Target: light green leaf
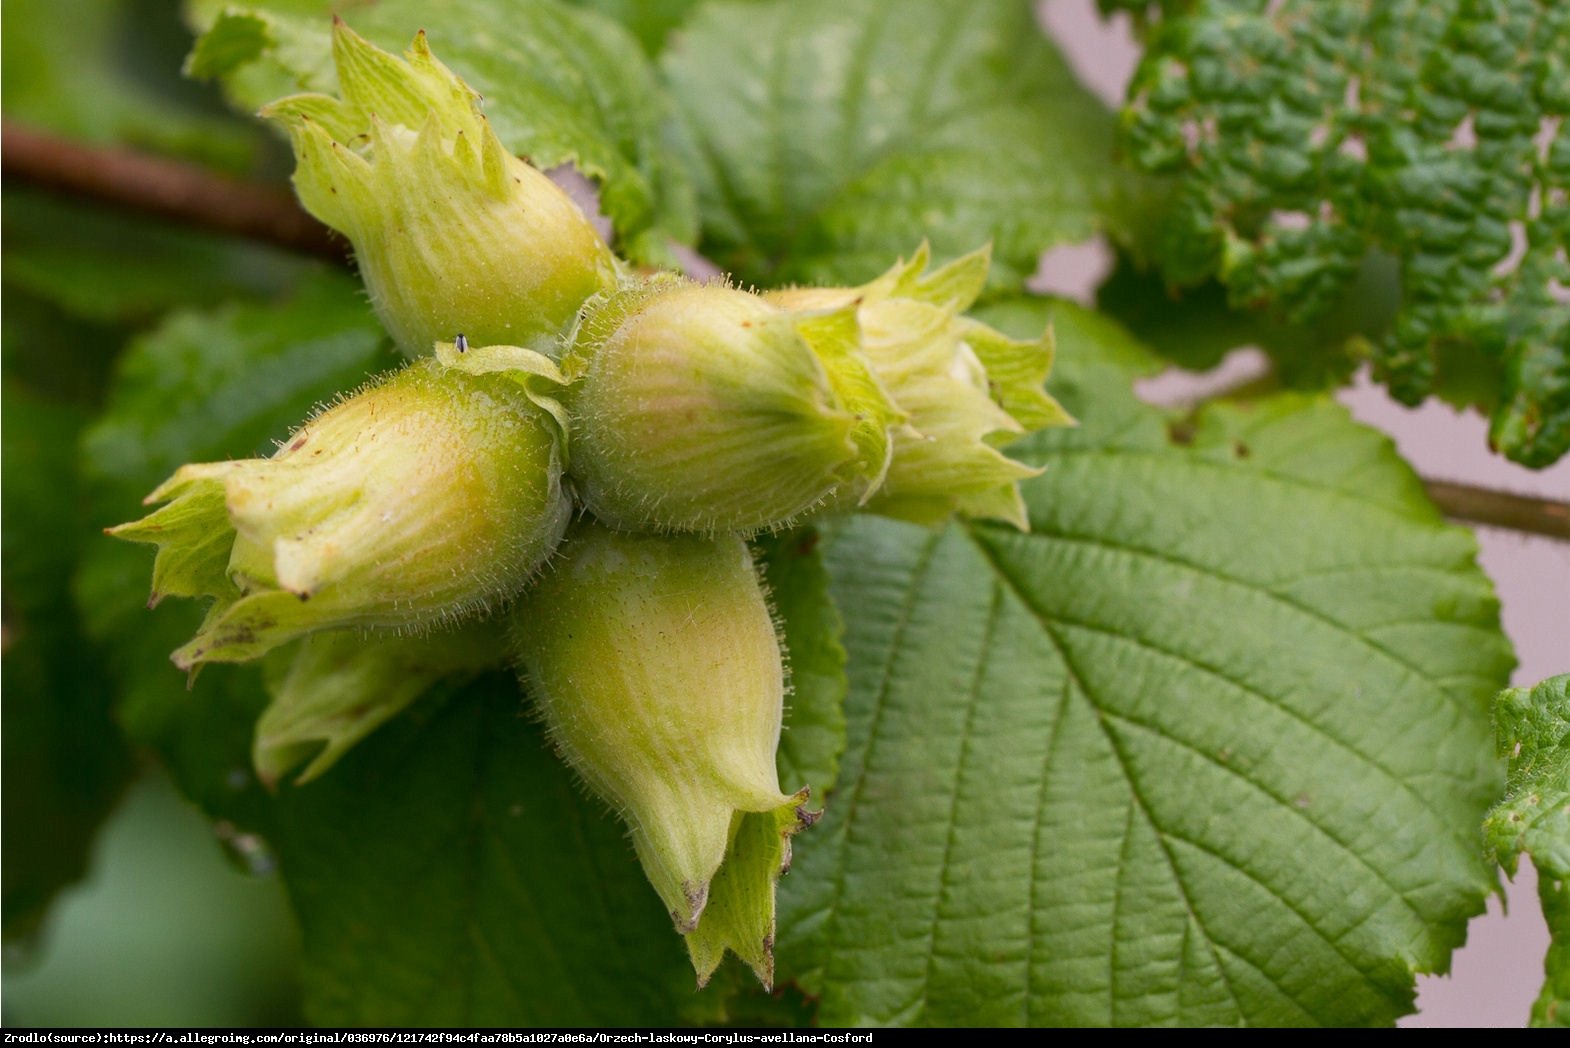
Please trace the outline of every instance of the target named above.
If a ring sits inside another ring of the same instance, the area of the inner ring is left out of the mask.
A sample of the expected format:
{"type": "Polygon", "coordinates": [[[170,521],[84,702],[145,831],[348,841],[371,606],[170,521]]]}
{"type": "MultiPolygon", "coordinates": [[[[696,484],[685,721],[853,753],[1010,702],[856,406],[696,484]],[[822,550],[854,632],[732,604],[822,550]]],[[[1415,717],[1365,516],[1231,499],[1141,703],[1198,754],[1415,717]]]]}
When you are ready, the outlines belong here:
{"type": "Polygon", "coordinates": [[[1485,704],[1514,662],[1470,534],[1440,522],[1385,439],[1359,427],[1329,400],[1300,400],[1202,415],[1175,432],[1162,414],[1133,400],[1110,355],[1130,356],[1127,345],[1080,337],[1094,328],[1076,310],[1034,310],[1033,330],[1055,313],[1060,355],[1052,387],[1083,427],[1040,435],[1014,447],[1047,472],[1025,484],[1031,534],[978,524],[937,533],[865,518],[835,534],[828,556],[837,604],[848,608],[849,740],[839,786],[781,893],[780,971],[821,997],[820,1022],[987,1025],[1385,1024],[1412,1008],[1414,972],[1442,970],[1494,882],[1473,828],[1498,788],[1485,704]]]}
{"type": "Polygon", "coordinates": [[[1545,960],[1546,982],[1533,1007],[1530,1025],[1540,1027],[1570,1027],[1570,889],[1563,876],[1551,880],[1539,879],[1539,898],[1552,938],[1545,960]]]}
{"type": "Polygon", "coordinates": [[[1546,466],[1570,449],[1570,306],[1558,292],[1570,278],[1570,8],[1556,0],[1406,0],[1373,4],[1360,0],[1200,0],[1166,5],[1130,91],[1124,118],[1130,156],[1147,170],[1175,172],[1181,181],[1155,251],[1170,281],[1187,284],[1217,273],[1236,307],[1268,308],[1294,322],[1332,315],[1371,251],[1399,262],[1402,304],[1392,323],[1369,329],[1376,370],[1398,400],[1413,405],[1432,393],[1494,411],[1490,442],[1523,465],[1546,466]]]}
{"type": "Polygon", "coordinates": [[[1005,0],[954,3],[935,0],[774,0],[767,3],[713,3],[701,8],[669,46],[662,64],[684,119],[680,142],[698,183],[706,254],[741,278],[759,282],[857,283],[873,278],[928,237],[937,258],[952,258],[992,241],[995,282],[1015,287],[1035,270],[1038,253],[1053,244],[1084,239],[1100,229],[1099,214],[1120,213],[1127,186],[1111,162],[1110,115],[1078,83],[1034,22],[1029,4],[1005,0]]]}
{"type": "Polygon", "coordinates": [[[1513,874],[1519,855],[1528,853],[1541,870],[1557,877],[1570,876],[1570,673],[1543,681],[1534,688],[1510,688],[1498,694],[1493,708],[1501,756],[1509,761],[1505,798],[1489,815],[1484,827],[1502,865],[1513,874]]]}
{"type": "Polygon", "coordinates": [[[1498,694],[1493,708],[1500,755],[1509,761],[1505,797],[1489,814],[1483,828],[1503,867],[1513,875],[1522,853],[1530,856],[1538,874],[1539,896],[1552,940],[1545,963],[1547,980],[1531,1014],[1532,1026],[1570,1027],[1570,673],[1545,680],[1533,688],[1511,688],[1498,694]]]}
{"type": "MultiPolygon", "coordinates": [[[[638,260],[667,258],[667,240],[690,241],[695,234],[692,188],[661,140],[668,104],[650,63],[627,31],[600,15],[548,0],[454,0],[436,9],[415,0],[388,1],[341,11],[351,27],[383,48],[402,53],[419,29],[426,29],[434,53],[486,99],[485,113],[504,144],[542,169],[570,163],[600,184],[600,207],[615,225],[622,253],[638,260]]],[[[235,3],[224,0],[187,0],[190,17],[203,31],[187,64],[194,75],[220,78],[234,104],[251,111],[284,95],[301,91],[336,92],[330,52],[330,16],[338,6],[323,0],[269,0],[235,3]]]]}
{"type": "MultiPolygon", "coordinates": [[[[133,345],[119,363],[104,415],[83,435],[83,464],[93,525],[101,528],[138,517],[142,498],[183,463],[265,454],[318,404],[357,386],[395,361],[352,277],[323,271],[284,302],[178,312],[133,345]]],[[[254,667],[225,667],[204,673],[188,693],[186,678],[169,663],[169,654],[192,634],[203,612],[195,601],[169,601],[147,611],[151,557],[146,549],[102,538],[87,545],[75,584],[87,634],[106,645],[120,690],[117,713],[134,741],[159,749],[183,789],[210,811],[241,821],[262,819],[266,805],[249,767],[252,726],[267,700],[254,667]]]]}

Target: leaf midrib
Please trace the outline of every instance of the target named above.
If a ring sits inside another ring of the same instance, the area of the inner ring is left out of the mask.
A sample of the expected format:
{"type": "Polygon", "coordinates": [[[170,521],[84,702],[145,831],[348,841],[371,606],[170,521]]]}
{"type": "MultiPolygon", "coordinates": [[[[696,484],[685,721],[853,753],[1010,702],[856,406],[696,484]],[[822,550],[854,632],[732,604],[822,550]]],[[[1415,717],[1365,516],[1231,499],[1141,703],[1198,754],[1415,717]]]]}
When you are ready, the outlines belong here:
{"type": "MultiPolygon", "coordinates": [[[[1168,838],[1182,841],[1238,871],[1291,911],[1359,977],[1368,976],[1345,950],[1291,901],[1242,866],[1207,847],[1159,824],[1139,788],[1128,758],[1115,734],[1107,726],[1104,719],[1111,717],[1154,732],[1170,742],[1199,755],[1275,801],[1282,808],[1306,820],[1310,826],[1369,871],[1402,902],[1423,927],[1428,923],[1410,900],[1364,857],[1268,789],[1182,740],[1174,738],[1154,727],[1105,709],[1098,704],[1050,619],[1030,598],[994,558],[991,550],[973,536],[971,540],[1000,581],[1035,618],[1092,712],[1094,720],[1118,761],[1121,775],[1129,790],[1129,795],[1160,844],[1174,882],[1192,919],[1202,932],[1214,958],[1216,948],[1222,948],[1260,973],[1289,1001],[1305,1015],[1317,1019],[1305,1005],[1253,961],[1228,948],[1209,933],[1192,902],[1188,889],[1168,845],[1168,838]]],[[[1245,1014],[1241,1003],[1218,957],[1217,967],[1240,1014],[1245,1014]]],[[[1203,672],[1209,672],[1205,667],[1190,663],[1203,672]]],[[[1135,638],[1122,638],[1138,644],[1135,638]]],[[[1112,637],[1111,631],[1099,630],[1112,637]]]]}

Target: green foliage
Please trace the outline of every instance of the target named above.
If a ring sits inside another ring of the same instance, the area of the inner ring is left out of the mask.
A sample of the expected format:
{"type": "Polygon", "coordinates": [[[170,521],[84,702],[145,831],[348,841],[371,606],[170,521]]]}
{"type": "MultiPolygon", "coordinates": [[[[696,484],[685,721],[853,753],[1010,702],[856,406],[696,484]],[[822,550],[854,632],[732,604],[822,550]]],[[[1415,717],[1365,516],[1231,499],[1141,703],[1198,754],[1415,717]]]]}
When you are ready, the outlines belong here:
{"type": "Polygon", "coordinates": [[[845,625],[829,591],[830,580],[818,547],[820,539],[816,529],[809,527],[758,539],[756,550],[787,654],[788,692],[786,704],[788,730],[782,736],[778,759],[781,783],[788,788],[803,783],[813,786],[816,806],[835,785],[845,742],[845,651],[840,640],[845,625]]]}
{"type": "Polygon", "coordinates": [[[263,246],[245,244],[111,210],[69,204],[39,193],[15,189],[4,196],[5,281],[8,287],[37,298],[75,318],[103,325],[134,327],[147,325],[166,311],[179,306],[214,305],[235,295],[268,296],[280,293],[310,267],[308,263],[263,246]]]}
{"type": "Polygon", "coordinates": [[[1492,884],[1470,828],[1498,788],[1486,734],[1486,699],[1513,663],[1467,533],[1442,524],[1388,444],[1324,400],[1293,398],[1207,411],[1179,426],[1133,400],[1103,356],[1130,350],[1087,337],[1073,312],[1059,311],[1061,395],[1084,427],[1030,438],[1029,457],[1048,471],[1025,485],[1031,534],[981,524],[935,533],[863,519],[836,532],[828,556],[837,601],[863,611],[848,621],[850,739],[839,791],[782,895],[781,957],[820,1000],[824,1024],[1349,1024],[1388,1022],[1411,1008],[1414,972],[1442,970],[1492,884]]]}
{"type": "MultiPolygon", "coordinates": [[[[617,228],[623,253],[638,259],[667,257],[663,237],[689,242],[697,232],[688,172],[697,183],[705,251],[736,275],[761,282],[864,280],[928,235],[942,257],[994,240],[998,280],[1015,286],[1034,270],[1037,252],[1053,243],[1085,239],[1107,222],[1123,233],[1132,221],[1133,182],[1111,167],[1111,116],[1079,85],[1023,5],[1005,0],[958,6],[927,0],[888,6],[873,0],[707,4],[673,38],[663,58],[663,86],[623,31],[592,14],[544,0],[506,8],[511,27],[505,38],[489,28],[501,14],[495,0],[467,0],[444,8],[441,24],[429,27],[434,49],[489,100],[487,113],[505,144],[542,167],[571,162],[600,183],[602,206],[617,228]],[[667,93],[679,114],[673,154],[659,133],[670,109],[667,93]]],[[[191,0],[191,16],[206,29],[189,61],[194,75],[220,78],[236,104],[251,109],[284,93],[332,89],[323,3],[224,4],[191,0]]],[[[383,47],[400,49],[420,16],[398,3],[345,12],[353,27],[383,47]]],[[[625,20],[651,50],[670,33],[690,5],[646,7],[594,3],[625,20]]]]}
{"type": "MultiPolygon", "coordinates": [[[[1326,314],[1310,324],[1289,324],[1262,312],[1236,312],[1228,306],[1226,286],[1213,279],[1193,287],[1170,288],[1155,271],[1142,268],[1125,254],[1096,294],[1096,305],[1126,325],[1131,333],[1158,347],[1163,358],[1186,370],[1203,371],[1217,366],[1228,351],[1244,346],[1258,346],[1270,355],[1274,378],[1283,388],[1318,392],[1348,383],[1361,362],[1364,343],[1358,333],[1387,327],[1398,305],[1399,291],[1391,259],[1368,256],[1359,276],[1326,314]]],[[[1491,388],[1492,377],[1484,375],[1481,388],[1491,388]]]]}
{"type": "Polygon", "coordinates": [[[646,883],[614,818],[579,789],[523,712],[523,700],[512,678],[490,677],[457,694],[437,693],[357,747],[319,782],[280,791],[277,848],[304,935],[307,1016],[326,1025],[548,1025],[674,1022],[693,991],[691,969],[667,916],[646,883]]]}
{"type": "Polygon", "coordinates": [[[1129,221],[1126,178],[1110,165],[1112,128],[1109,113],[1074,79],[1060,55],[1036,28],[1028,5],[1004,0],[952,4],[936,0],[775,0],[765,3],[710,3],[697,11],[664,55],[663,69],[681,111],[680,148],[697,181],[706,253],[728,271],[756,283],[855,283],[873,278],[927,237],[939,259],[951,258],[992,240],[995,281],[1015,288],[1035,270],[1038,252],[1056,243],[1087,239],[1106,221],[1129,221]]]}
{"type": "Polygon", "coordinates": [[[574,5],[597,11],[625,25],[651,55],[657,55],[662,49],[671,33],[676,30],[700,0],[567,0],[574,5]]]}
{"type": "MultiPolygon", "coordinates": [[[[133,345],[120,362],[104,415],[84,434],[84,469],[93,524],[103,527],[139,517],[143,496],[185,462],[250,456],[264,451],[320,403],[394,364],[394,358],[352,281],[339,274],[320,273],[284,304],[226,306],[211,312],[182,311],[133,345]]],[[[85,551],[75,586],[88,634],[105,644],[119,691],[118,714],[134,740],[160,750],[182,788],[212,812],[246,824],[263,819],[263,799],[249,771],[251,728],[266,701],[259,674],[250,669],[204,673],[189,692],[167,656],[196,629],[200,609],[171,602],[150,613],[146,610],[149,552],[123,543],[95,542],[85,551]]]]}
{"type": "MultiPolygon", "coordinates": [[[[490,675],[462,690],[439,686],[411,711],[372,735],[316,783],[279,790],[276,845],[305,936],[307,1009],[312,1020],[330,1024],[627,1025],[716,1021],[764,1008],[762,1020],[780,1021],[771,1005],[720,976],[701,993],[669,918],[648,886],[614,814],[578,787],[529,716],[517,683],[508,675],[490,675]]],[[[822,592],[823,569],[816,552],[799,540],[770,553],[770,576],[785,634],[814,668],[808,675],[798,663],[795,700],[787,706],[782,775],[806,774],[829,780],[844,736],[835,678],[838,620],[822,592]]]]}
{"type": "Polygon", "coordinates": [[[183,33],[168,5],[153,5],[151,10],[135,11],[119,0],[13,0],[6,7],[4,80],[0,80],[7,117],[93,142],[131,144],[232,169],[248,167],[256,153],[257,136],[210,108],[200,92],[180,80],[176,66],[183,33]]]}
{"type": "MultiPolygon", "coordinates": [[[[466,0],[444,4],[436,22],[428,5],[410,0],[394,0],[343,12],[351,27],[385,49],[401,53],[419,27],[427,26],[433,50],[474,89],[487,98],[486,115],[505,145],[543,169],[570,163],[600,185],[600,206],[616,227],[621,252],[635,259],[659,261],[668,258],[667,240],[688,241],[695,235],[692,191],[684,170],[674,162],[660,135],[668,105],[648,60],[627,32],[599,15],[547,0],[512,5],[495,0],[466,0]]],[[[330,54],[329,17],[335,6],[326,0],[232,3],[215,0],[187,0],[191,19],[204,29],[187,64],[193,76],[219,79],[233,102],[247,111],[299,90],[334,93],[335,81],[330,54]]]]}
{"type": "MultiPolygon", "coordinates": [[[[92,633],[73,599],[72,580],[79,558],[104,546],[78,457],[78,440],[102,400],[106,376],[129,327],[147,323],[172,306],[275,291],[306,265],[263,249],[8,186],[4,195],[4,710],[4,930],[9,945],[34,941],[56,891],[83,875],[95,833],[133,772],[133,761],[110,709],[119,689],[111,673],[111,652],[92,633]]],[[[134,66],[122,50],[158,50],[156,17],[133,25],[111,4],[75,3],[44,18],[25,4],[7,10],[6,115],[93,140],[134,142],[228,166],[249,162],[251,135],[167,88],[164,79],[180,86],[171,67],[134,66]],[[67,29],[78,36],[50,39],[67,29]]],[[[123,594],[139,606],[140,580],[123,594]]]]}
{"type": "MultiPolygon", "coordinates": [[[[25,960],[11,948],[5,957],[5,1016],[7,1028],[73,1026],[175,1026],[194,1022],[206,1027],[298,1026],[301,1020],[298,1004],[298,932],[276,877],[262,878],[232,860],[239,846],[250,841],[243,834],[227,837],[232,849],[216,848],[214,826],[182,797],[166,777],[154,771],[133,784],[93,844],[92,877],[63,897],[52,910],[39,947],[25,960]]],[[[6,864],[20,858],[12,851],[6,864]]]]}
{"type": "Polygon", "coordinates": [[[3,917],[6,940],[34,933],[56,891],[83,875],[91,838],[120,791],[131,765],[121,737],[108,717],[110,690],[101,672],[101,653],[84,639],[68,586],[72,565],[80,546],[92,540],[85,531],[76,466],[76,438],[88,416],[81,409],[48,400],[6,382],[1,412],[4,418],[3,585],[5,596],[3,798],[4,850],[3,917]]]}
{"type": "Polygon", "coordinates": [[[1530,856],[1538,874],[1540,900],[1552,939],[1545,963],[1547,981],[1531,1012],[1533,1026],[1570,1027],[1570,675],[1562,675],[1543,681],[1534,688],[1512,688],[1498,694],[1493,708],[1500,755],[1509,761],[1505,798],[1489,813],[1483,828],[1502,866],[1513,875],[1522,853],[1530,856]]]}
{"type": "MultiPolygon", "coordinates": [[[[487,675],[464,689],[440,685],[406,714],[374,733],[317,782],[264,794],[248,773],[251,726],[265,699],[253,670],[223,666],[204,671],[190,694],[166,655],[191,618],[172,604],[144,612],[147,551],[103,542],[87,558],[79,588],[127,683],[120,713],[135,737],[159,747],[185,789],[215,815],[268,830],[305,934],[305,992],[310,1017],[323,1023],[615,1023],[719,1019],[736,989],[724,980],[694,998],[691,969],[613,816],[579,788],[526,717],[520,691],[509,675],[487,675]]],[[[107,413],[88,435],[85,448],[105,520],[132,514],[140,495],[183,460],[254,454],[335,389],[345,389],[394,361],[349,280],[322,274],[281,307],[238,307],[178,315],[136,345],[122,363],[107,413]]],[[[782,764],[830,780],[843,737],[840,624],[826,593],[826,575],[807,533],[774,542],[765,555],[783,629],[800,654],[782,764]]]]}
{"type": "MultiPolygon", "coordinates": [[[[1474,3],[1379,5],[1265,5],[1173,0],[1153,26],[1130,138],[1148,165],[1175,164],[1181,178],[1160,184],[1113,166],[1113,120],[1075,81],[1022,2],[467,0],[439,7],[386,0],[343,8],[352,27],[397,50],[423,25],[442,59],[478,89],[505,144],[543,167],[570,162],[596,180],[624,256],[664,261],[671,242],[695,243],[743,280],[853,282],[873,277],[928,237],[940,263],[992,240],[999,267],[986,322],[1031,339],[1052,323],[1060,355],[1048,387],[1083,423],[1009,447],[1045,473],[1022,484],[1031,532],[972,522],[932,531],[861,515],[754,540],[791,669],[779,767],[784,785],[813,784],[827,814],[794,840],[795,868],[779,882],[778,992],[765,995],[732,961],[702,990],[619,822],[554,755],[513,675],[502,668],[398,688],[406,705],[311,782],[262,787],[251,768],[257,718],[269,700],[256,666],[207,668],[191,688],[167,658],[201,618],[191,605],[144,609],[150,552],[93,535],[141,513],[140,499],[184,462],[260,455],[318,406],[396,362],[355,281],[260,249],[8,192],[5,211],[6,934],[34,930],[53,891],[72,878],[129,765],[108,711],[261,868],[274,854],[302,932],[307,1018],[329,1024],[1385,1024],[1412,1007],[1414,972],[1443,971],[1494,881],[1475,828],[1502,791],[1486,709],[1513,662],[1469,535],[1444,523],[1389,444],[1323,397],[1281,396],[1170,415],[1135,400],[1129,385],[1173,357],[1199,364],[1236,341],[1266,341],[1296,384],[1339,382],[1356,362],[1346,336],[1371,333],[1393,383],[1498,403],[1500,443],[1527,460],[1560,441],[1562,307],[1548,302],[1559,196],[1527,222],[1531,186],[1564,187],[1560,148],[1524,153],[1527,113],[1564,112],[1545,64],[1537,97],[1489,91],[1488,49],[1553,8],[1506,2],[1495,40],[1474,3]],[[1044,248],[1103,231],[1155,256],[1180,280],[1218,275],[1237,305],[1267,299],[1296,324],[1229,309],[1217,284],[1177,303],[1126,272],[1101,295],[1141,339],[1100,313],[1013,295],[1044,248]],[[1523,221],[1529,248],[1515,274],[1490,274],[1510,221],[1523,221]],[[1173,129],[1214,112],[1218,138],[1162,156],[1173,129]],[[1445,153],[1442,141],[1469,110],[1479,145],[1445,153]],[[1156,193],[1176,187],[1167,241],[1156,239],[1156,193]],[[1401,314],[1392,309],[1380,268],[1400,270],[1401,314]],[[1410,127],[1386,118],[1415,98],[1410,127]],[[1337,151],[1356,136],[1367,162],[1337,151]]],[[[1538,866],[1555,939],[1539,1021],[1563,1021],[1569,912],[1563,852],[1564,677],[1496,706],[1510,793],[1487,825],[1507,869],[1524,849],[1538,866]]],[[[295,90],[332,90],[327,0],[187,0],[201,33],[187,64],[245,110],[295,90]]],[[[53,57],[28,56],[6,72],[7,106],[87,138],[147,141],[233,167],[237,155],[188,149],[191,127],[127,87],[129,105],[91,114],[53,57]],[[143,140],[126,114],[147,114],[165,130],[143,140]],[[53,87],[12,86],[34,62],[53,87]]],[[[303,719],[284,744],[334,736],[340,722],[303,719]]],[[[93,41],[109,39],[108,3],[82,6],[93,41]]]]}
{"type": "Polygon", "coordinates": [[[1553,0],[1408,0],[1370,5],[1356,0],[1201,0],[1166,6],[1130,91],[1124,123],[1131,155],[1146,170],[1179,173],[1180,186],[1154,250],[1169,281],[1184,285],[1218,273],[1235,308],[1267,308],[1291,321],[1312,320],[1335,308],[1370,252],[1393,256],[1400,264],[1401,307],[1389,326],[1370,329],[1374,367],[1396,398],[1411,405],[1434,393],[1493,411],[1491,444],[1530,467],[1548,465],[1570,449],[1570,304],[1565,301],[1570,180],[1570,8],[1553,0]]]}

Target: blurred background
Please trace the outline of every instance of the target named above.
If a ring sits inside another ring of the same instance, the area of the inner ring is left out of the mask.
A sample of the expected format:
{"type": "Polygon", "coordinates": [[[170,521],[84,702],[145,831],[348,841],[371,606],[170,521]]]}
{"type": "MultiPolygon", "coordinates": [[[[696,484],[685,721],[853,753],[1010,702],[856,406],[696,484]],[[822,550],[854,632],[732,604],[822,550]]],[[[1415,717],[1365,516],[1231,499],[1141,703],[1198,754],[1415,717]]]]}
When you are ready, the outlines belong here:
{"type": "MultiPolygon", "coordinates": [[[[2,1017],[5,1025],[275,1025],[301,1022],[293,976],[299,943],[281,888],[260,843],[206,821],[155,766],[147,763],[118,801],[92,848],[85,878],[64,892],[30,933],[5,945],[2,1017]]],[[[263,133],[231,119],[213,90],[178,77],[189,42],[175,3],[135,0],[116,5],[80,0],[8,0],[2,81],[6,112],[92,141],[129,140],[156,148],[167,129],[137,126],[137,113],[147,98],[185,113],[182,134],[199,136],[194,148],[221,169],[287,171],[287,152],[263,133]]],[[[1420,979],[1419,1012],[1403,1025],[1522,1026],[1539,987],[1547,937],[1528,864],[1505,895],[1476,923],[1449,976],[1420,979]]],[[[1529,471],[1486,452],[1486,421],[1433,402],[1418,411],[1401,408],[1364,378],[1341,397],[1358,418],[1391,434],[1410,462],[1427,477],[1559,498],[1570,497],[1570,459],[1542,472],[1529,471]]],[[[1570,544],[1486,528],[1478,530],[1483,565],[1499,589],[1505,625],[1520,658],[1515,683],[1529,684],[1570,667],[1570,544]]],[[[1042,23],[1063,45],[1080,75],[1109,105],[1117,106],[1138,56],[1125,18],[1101,21],[1091,0],[1048,0],[1040,5],[1042,23]]],[[[1112,264],[1108,247],[1094,243],[1048,253],[1034,287],[1086,300],[1112,264]]],[[[1171,374],[1143,385],[1141,395],[1162,403],[1180,403],[1263,369],[1263,357],[1244,347],[1208,375],[1171,374]]],[[[7,355],[19,324],[55,323],[28,293],[28,275],[7,258],[4,309],[7,355]]],[[[25,849],[48,849],[53,831],[47,817],[20,823],[8,816],[3,842],[9,860],[25,849]]],[[[6,711],[6,811],[24,807],[28,767],[8,745],[17,724],[6,711]]],[[[58,321],[60,337],[103,340],[105,360],[113,355],[120,317],[97,326],[58,321]]],[[[35,227],[18,227],[18,194],[7,188],[4,237],[9,244],[37,235],[35,227]]],[[[102,773],[91,751],[80,751],[77,764],[52,771],[89,780],[102,773]]],[[[244,279],[265,283],[272,261],[262,253],[244,279]]],[[[29,671],[7,662],[8,678],[29,671]]]]}

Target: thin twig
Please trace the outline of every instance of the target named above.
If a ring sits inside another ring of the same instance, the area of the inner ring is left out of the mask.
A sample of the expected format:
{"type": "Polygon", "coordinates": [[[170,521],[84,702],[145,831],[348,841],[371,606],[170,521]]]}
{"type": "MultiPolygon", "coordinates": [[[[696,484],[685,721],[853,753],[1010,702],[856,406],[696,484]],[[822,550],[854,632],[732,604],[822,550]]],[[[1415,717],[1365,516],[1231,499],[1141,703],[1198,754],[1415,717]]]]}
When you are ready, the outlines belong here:
{"type": "Polygon", "coordinates": [[[1450,482],[1424,479],[1424,486],[1429,496],[1446,516],[1472,523],[1505,528],[1570,541],[1570,502],[1522,496],[1497,490],[1450,482]]]}
{"type": "Polygon", "coordinates": [[[347,245],[301,208],[291,194],[275,187],[221,176],[199,166],[120,148],[86,145],[6,120],[0,140],[0,165],[6,180],[150,214],[206,230],[271,244],[291,251],[347,264],[347,245]]]}

